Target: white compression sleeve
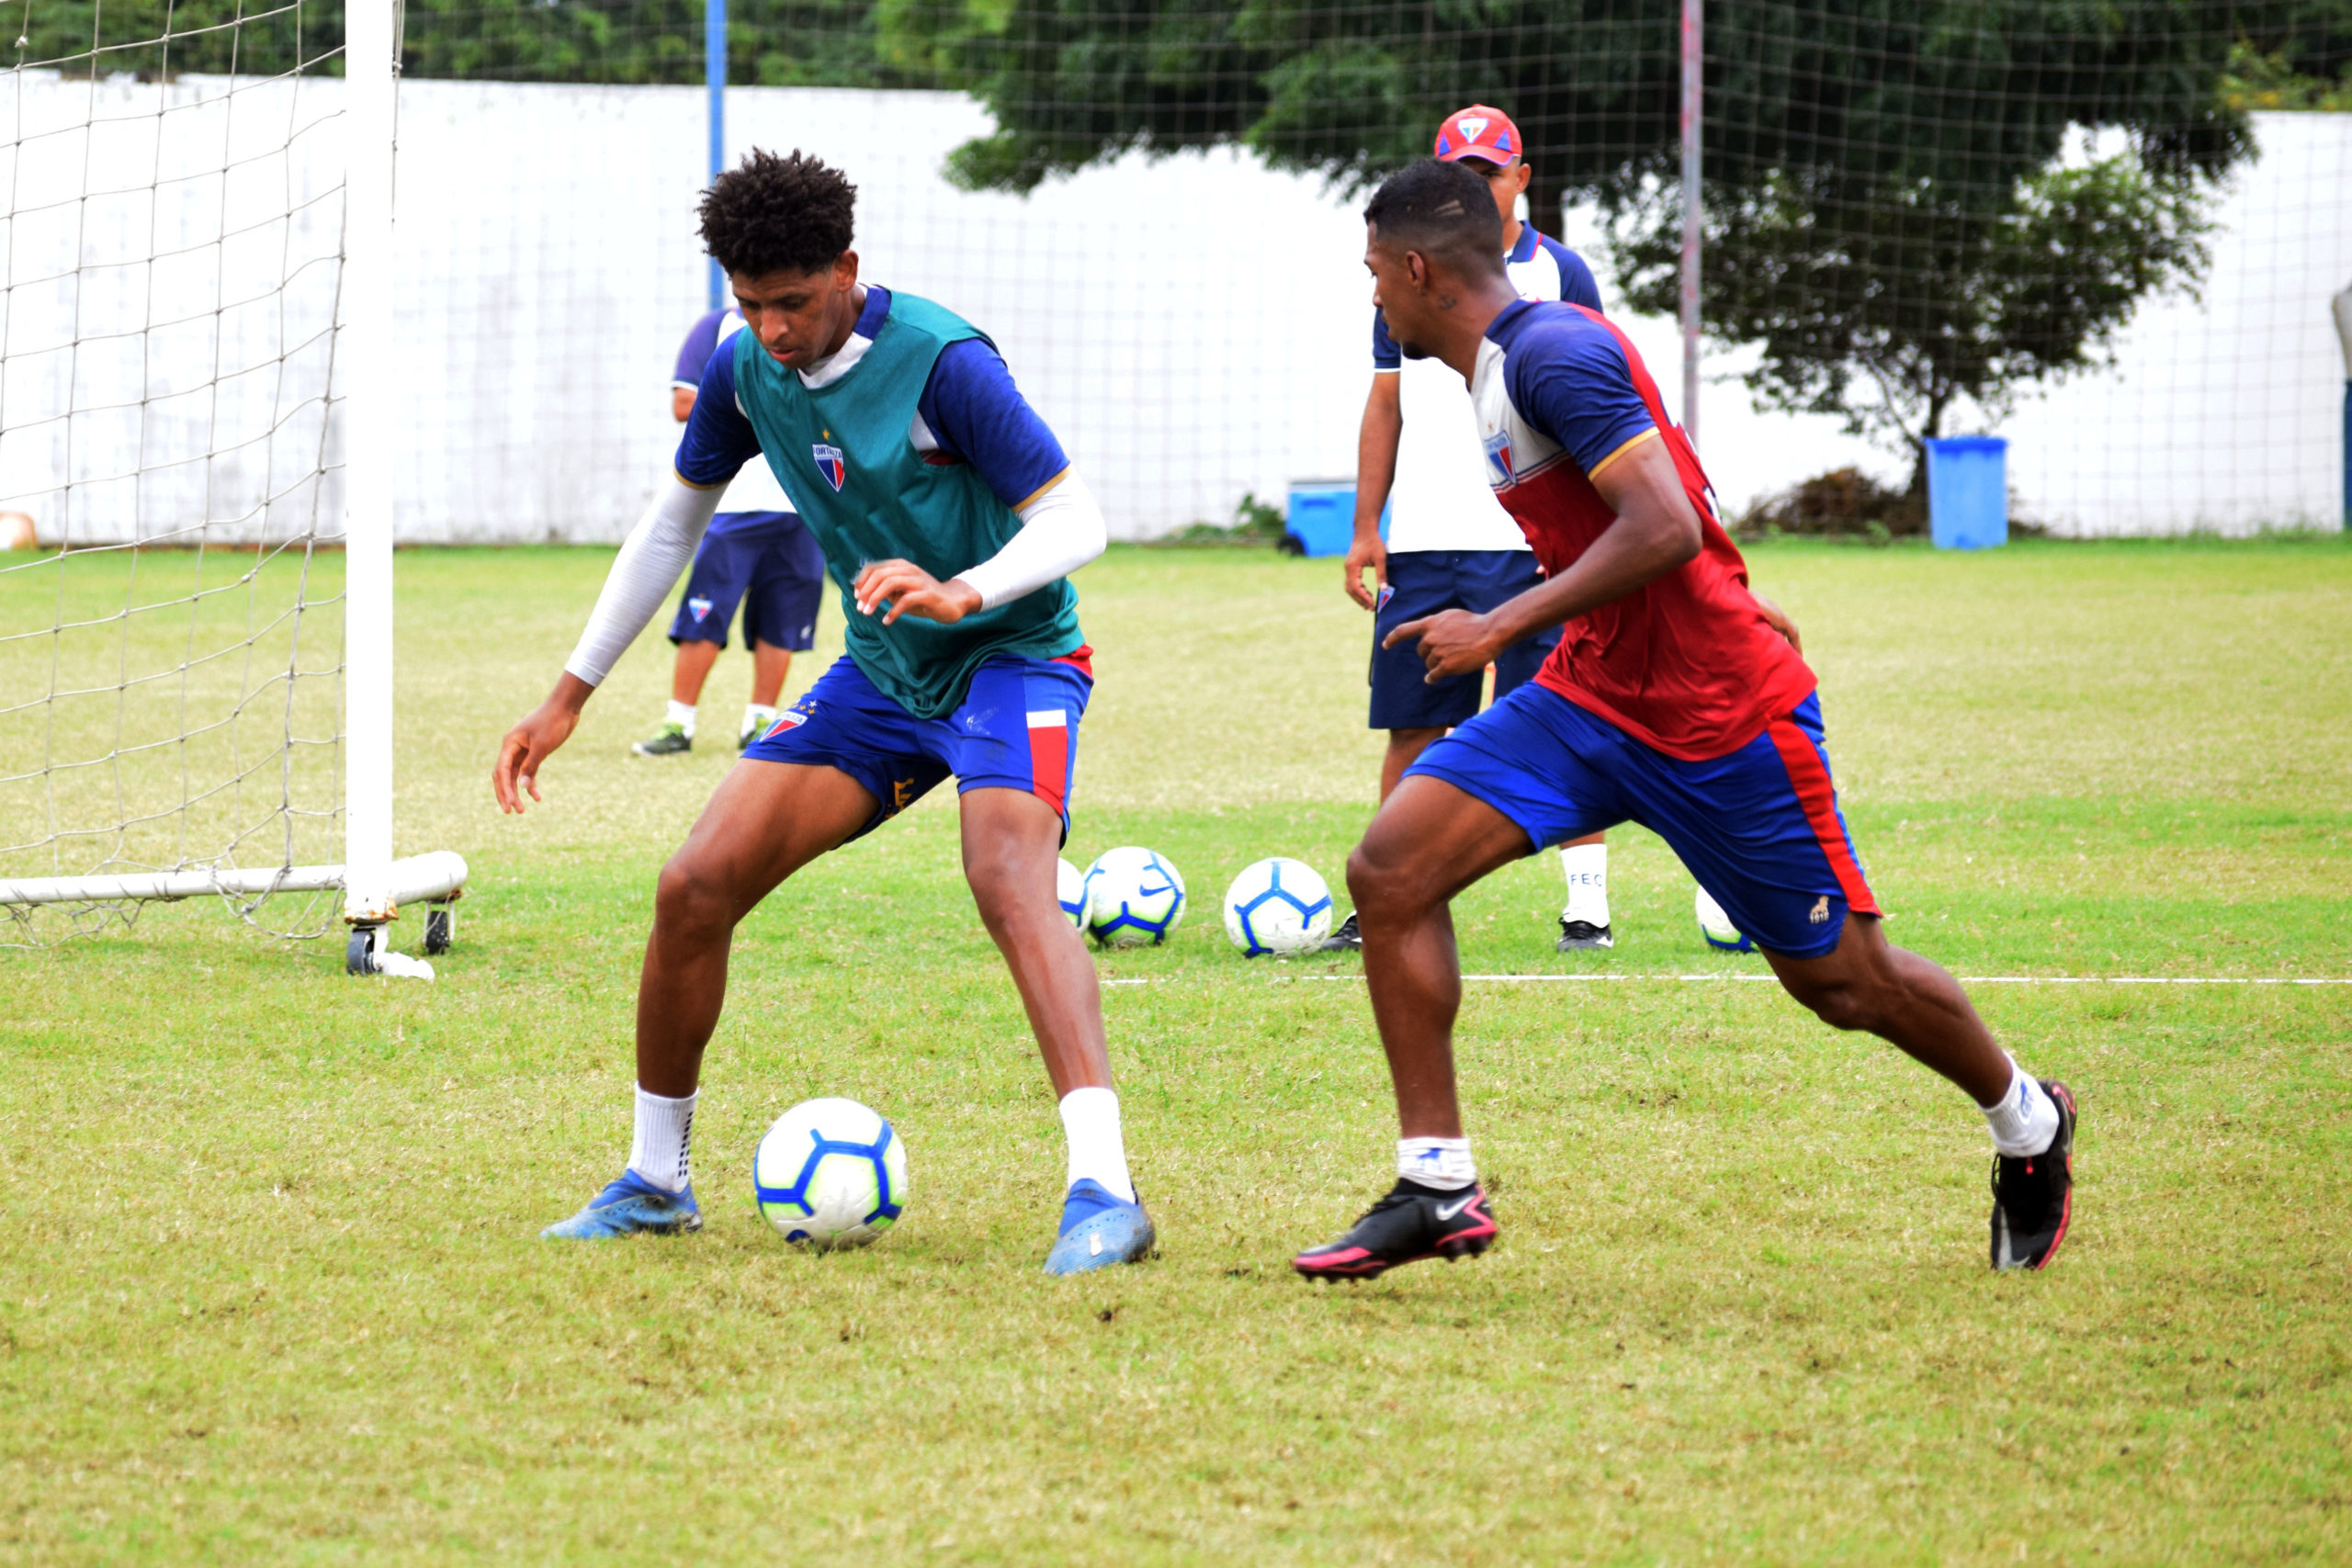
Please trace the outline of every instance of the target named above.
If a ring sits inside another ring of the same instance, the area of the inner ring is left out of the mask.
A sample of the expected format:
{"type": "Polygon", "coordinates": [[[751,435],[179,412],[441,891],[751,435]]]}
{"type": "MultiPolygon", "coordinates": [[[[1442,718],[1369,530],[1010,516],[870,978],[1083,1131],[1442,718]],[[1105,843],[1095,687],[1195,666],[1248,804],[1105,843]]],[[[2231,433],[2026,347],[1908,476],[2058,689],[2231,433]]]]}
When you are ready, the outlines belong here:
{"type": "Polygon", "coordinates": [[[1073,468],[1066,470],[1057,481],[1018,511],[1023,526],[993,558],[956,575],[980,593],[983,609],[1008,604],[1075,571],[1102,555],[1107,546],[1107,525],[1098,504],[1073,468]]]}
{"type": "Polygon", "coordinates": [[[670,590],[692,558],[723,494],[722,488],[696,489],[673,475],[658,489],[654,501],[623,543],[566,671],[593,686],[601,684],[613,665],[662,605],[670,590]]]}

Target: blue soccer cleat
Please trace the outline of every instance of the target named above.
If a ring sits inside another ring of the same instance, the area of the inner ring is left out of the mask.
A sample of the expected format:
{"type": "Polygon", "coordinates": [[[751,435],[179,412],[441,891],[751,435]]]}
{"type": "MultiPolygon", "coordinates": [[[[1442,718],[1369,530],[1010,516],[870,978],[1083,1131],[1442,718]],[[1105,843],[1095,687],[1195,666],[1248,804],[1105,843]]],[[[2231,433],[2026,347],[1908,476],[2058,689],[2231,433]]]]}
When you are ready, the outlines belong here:
{"type": "Polygon", "coordinates": [[[578,1213],[540,1232],[542,1239],[605,1239],[638,1234],[675,1235],[698,1231],[702,1221],[691,1187],[674,1195],[651,1185],[633,1170],[626,1170],[578,1213]]]}
{"type": "Polygon", "coordinates": [[[1044,1271],[1049,1275],[1071,1275],[1142,1260],[1150,1254],[1156,1240],[1156,1229],[1139,1201],[1123,1201],[1090,1178],[1072,1184],[1066,1198],[1058,1236],[1045,1263],[1044,1271]]]}

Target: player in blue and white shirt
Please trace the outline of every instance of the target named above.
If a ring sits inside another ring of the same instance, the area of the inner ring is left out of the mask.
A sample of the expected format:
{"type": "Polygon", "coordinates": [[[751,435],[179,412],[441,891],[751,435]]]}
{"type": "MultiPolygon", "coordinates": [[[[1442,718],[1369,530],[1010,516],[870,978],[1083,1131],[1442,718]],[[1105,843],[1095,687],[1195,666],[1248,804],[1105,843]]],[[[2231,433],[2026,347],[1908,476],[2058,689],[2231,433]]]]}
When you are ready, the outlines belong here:
{"type": "MultiPolygon", "coordinates": [[[[747,464],[728,486],[696,554],[669,635],[677,650],[665,719],[653,736],[632,744],[632,753],[656,757],[687,752],[693,745],[699,695],[727,637],[739,602],[742,608],[743,640],[753,655],[752,694],[737,731],[740,750],[775,721],[793,652],[810,649],[825,581],[824,557],[787,496],[765,464],[747,464]]],[[[745,323],[739,310],[707,311],[689,331],[677,358],[672,385],[673,418],[687,423],[707,365],[745,323]]]]}
{"type": "MultiPolygon", "coordinates": [[[[1495,500],[1485,476],[1475,415],[1460,378],[1433,360],[1407,360],[1375,308],[1373,329],[1374,376],[1361,426],[1354,538],[1344,569],[1347,592],[1375,615],[1371,664],[1370,727],[1390,733],[1379,791],[1384,801],[1424,749],[1479,709],[1484,671],[1430,683],[1419,658],[1382,644],[1395,626],[1453,608],[1482,614],[1540,582],[1543,574],[1519,526],[1495,500]]],[[[1598,288],[1583,258],[1515,216],[1532,176],[1518,128],[1500,109],[1476,104],[1444,118],[1434,139],[1435,156],[1481,175],[1504,225],[1506,276],[1522,299],[1600,307],[1598,288]]],[[[1613,945],[1606,890],[1606,844],[1597,833],[1560,848],[1567,894],[1556,944],[1562,951],[1613,945]]],[[[1559,638],[1552,627],[1504,651],[1495,663],[1495,701],[1532,678],[1559,638]]],[[[1359,919],[1352,912],[1325,946],[1336,950],[1361,946],[1359,919]]]]}

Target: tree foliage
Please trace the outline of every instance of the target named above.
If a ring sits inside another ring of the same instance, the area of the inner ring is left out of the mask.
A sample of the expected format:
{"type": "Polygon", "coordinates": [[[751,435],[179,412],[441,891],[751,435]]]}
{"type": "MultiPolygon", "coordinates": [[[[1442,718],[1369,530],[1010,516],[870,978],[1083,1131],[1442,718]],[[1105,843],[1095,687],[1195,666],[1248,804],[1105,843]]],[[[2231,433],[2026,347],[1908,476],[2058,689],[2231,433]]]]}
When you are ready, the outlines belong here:
{"type": "MultiPolygon", "coordinates": [[[[1996,412],[2022,385],[2096,365],[2142,298],[2193,280],[2204,263],[2202,199],[2252,148],[2248,120],[2221,90],[2234,51],[2294,51],[2301,70],[2352,57],[2352,8],[2338,0],[2238,5],[2207,0],[1712,0],[1706,8],[1704,300],[1714,334],[1765,348],[1750,386],[1770,403],[1839,413],[1854,427],[1915,444],[1964,399],[1996,412]]],[[[1439,116],[1473,100],[1503,106],[1526,133],[1537,213],[1570,197],[1597,201],[1612,221],[1620,295],[1637,310],[1674,310],[1679,234],[1680,101],[1676,6],[1655,0],[1402,0],[1384,5],[1130,0],[883,0],[883,50],[964,84],[988,102],[999,130],[957,150],[950,169],[966,185],[1016,189],[1112,156],[1242,142],[1279,166],[1317,172],[1353,190],[1426,151],[1439,116]]]]}

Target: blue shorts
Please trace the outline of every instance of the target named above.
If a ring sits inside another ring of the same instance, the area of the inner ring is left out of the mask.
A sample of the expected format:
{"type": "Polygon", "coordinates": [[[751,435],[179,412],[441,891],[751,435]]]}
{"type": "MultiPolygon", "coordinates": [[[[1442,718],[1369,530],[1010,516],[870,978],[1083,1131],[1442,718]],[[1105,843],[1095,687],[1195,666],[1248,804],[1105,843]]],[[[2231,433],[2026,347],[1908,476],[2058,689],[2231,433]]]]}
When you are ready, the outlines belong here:
{"type": "Polygon", "coordinates": [[[1012,788],[1041,797],[1059,814],[1067,840],[1079,727],[1091,693],[1090,649],[1063,660],[991,657],[977,670],[964,702],[940,719],[919,719],[881,692],[850,657],[842,656],[742,754],[758,761],[832,767],[858,781],[877,801],[876,814],[859,829],[859,837],[909,807],[949,775],[957,778],[959,794],[980,788],[1012,788]]]}
{"type": "Polygon", "coordinates": [[[739,600],[742,605],[742,635],[745,647],[761,642],[797,652],[809,649],[826,579],[822,551],[798,516],[794,513],[752,512],[718,514],[714,517],[695,555],[682,601],[669,635],[672,642],[707,641],[725,647],[739,600]]]}
{"type": "Polygon", "coordinates": [[[1406,773],[1442,778],[1513,820],[1529,837],[1531,852],[1631,820],[1663,838],[1739,930],[1769,952],[1796,958],[1818,958],[1837,947],[1848,911],[1879,914],[1838,807],[1824,745],[1817,694],[1747,745],[1721,758],[1693,762],[1660,753],[1549,688],[1530,682],[1426,750],[1406,773]]]}
{"type": "MultiPolygon", "coordinates": [[[[1370,672],[1370,728],[1382,729],[1453,728],[1479,711],[1484,671],[1453,677],[1433,685],[1426,682],[1427,667],[1413,643],[1385,649],[1380,643],[1397,626],[1452,608],[1483,614],[1543,581],[1543,575],[1531,550],[1415,551],[1390,555],[1375,615],[1370,672]]],[[[1560,638],[1556,626],[1507,649],[1495,661],[1497,700],[1531,680],[1560,638]]]]}

